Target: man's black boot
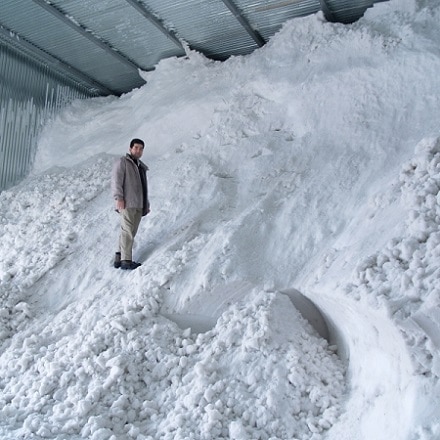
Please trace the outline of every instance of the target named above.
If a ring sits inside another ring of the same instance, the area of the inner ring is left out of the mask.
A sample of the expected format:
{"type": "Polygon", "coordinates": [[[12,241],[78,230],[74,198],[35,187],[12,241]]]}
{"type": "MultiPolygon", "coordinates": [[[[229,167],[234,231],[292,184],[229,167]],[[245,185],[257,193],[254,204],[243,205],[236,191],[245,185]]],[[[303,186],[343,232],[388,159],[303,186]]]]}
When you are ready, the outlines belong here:
{"type": "Polygon", "coordinates": [[[129,260],[122,260],[121,263],[120,268],[124,270],[133,270],[141,266],[141,263],[136,262],[129,260]]]}
{"type": "Polygon", "coordinates": [[[121,254],[120,252],[116,252],[115,255],[114,264],[114,268],[120,268],[121,266],[121,254]]]}

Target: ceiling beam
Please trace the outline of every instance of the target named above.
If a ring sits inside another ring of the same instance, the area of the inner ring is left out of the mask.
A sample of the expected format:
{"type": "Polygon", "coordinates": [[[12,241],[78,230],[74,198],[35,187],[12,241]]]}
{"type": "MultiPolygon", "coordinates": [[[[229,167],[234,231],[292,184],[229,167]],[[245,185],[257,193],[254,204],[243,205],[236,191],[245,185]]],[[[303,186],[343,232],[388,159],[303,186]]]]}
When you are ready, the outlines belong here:
{"type": "Polygon", "coordinates": [[[169,30],[164,26],[163,22],[145,8],[145,6],[136,0],[127,0],[125,1],[134,8],[142,15],[146,18],[161,32],[177,46],[185,52],[185,49],[182,43],[173,31],[169,30]]]}
{"type": "Polygon", "coordinates": [[[243,14],[238,8],[232,0],[222,0],[226,7],[231,11],[234,16],[245,29],[252,39],[256,42],[259,47],[262,47],[266,42],[258,32],[253,29],[243,14]]]}
{"type": "Polygon", "coordinates": [[[80,24],[73,21],[63,13],[52,5],[43,0],[32,0],[32,1],[46,10],[54,16],[96,45],[98,46],[124,64],[137,71],[140,69],[145,70],[113,47],[108,43],[95,36],[92,32],[80,24]]]}
{"type": "Polygon", "coordinates": [[[71,82],[78,84],[96,94],[113,95],[119,95],[119,92],[112,90],[70,65],[41,49],[13,31],[8,29],[0,24],[0,40],[5,41],[8,46],[23,54],[27,58],[31,58],[37,63],[47,66],[71,82]]]}

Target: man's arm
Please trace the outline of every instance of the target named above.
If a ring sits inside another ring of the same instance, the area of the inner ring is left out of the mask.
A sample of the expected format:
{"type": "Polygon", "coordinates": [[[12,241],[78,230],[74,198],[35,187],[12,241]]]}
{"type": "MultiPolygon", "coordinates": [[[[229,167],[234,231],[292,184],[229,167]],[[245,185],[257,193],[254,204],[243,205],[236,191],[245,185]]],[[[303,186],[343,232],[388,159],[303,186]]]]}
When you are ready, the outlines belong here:
{"type": "Polygon", "coordinates": [[[124,180],[125,172],[125,158],[121,158],[115,162],[113,167],[112,174],[112,195],[115,200],[116,208],[119,211],[125,209],[125,201],[123,184],[124,180]]]}

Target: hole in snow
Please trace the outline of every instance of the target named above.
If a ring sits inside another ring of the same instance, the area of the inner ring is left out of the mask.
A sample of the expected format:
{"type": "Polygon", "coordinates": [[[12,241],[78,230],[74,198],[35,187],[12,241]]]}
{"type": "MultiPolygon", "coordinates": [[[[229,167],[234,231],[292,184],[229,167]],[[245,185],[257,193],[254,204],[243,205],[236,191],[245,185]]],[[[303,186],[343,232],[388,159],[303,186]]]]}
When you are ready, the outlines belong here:
{"type": "Polygon", "coordinates": [[[330,340],[329,330],[326,321],[323,316],[318,307],[309,299],[303,295],[297,290],[292,288],[293,289],[284,290],[280,292],[288,296],[295,307],[301,314],[312,326],[317,332],[320,336],[328,341],[330,340]]]}
{"type": "MultiPolygon", "coordinates": [[[[329,330],[326,321],[318,307],[313,302],[298,291],[292,287],[291,289],[280,291],[280,293],[287,295],[295,307],[306,320],[307,320],[320,336],[330,342],[329,330]]],[[[192,333],[204,333],[212,329],[216,324],[218,316],[211,316],[199,314],[185,313],[162,313],[163,316],[177,324],[183,330],[191,328],[192,333]]]]}

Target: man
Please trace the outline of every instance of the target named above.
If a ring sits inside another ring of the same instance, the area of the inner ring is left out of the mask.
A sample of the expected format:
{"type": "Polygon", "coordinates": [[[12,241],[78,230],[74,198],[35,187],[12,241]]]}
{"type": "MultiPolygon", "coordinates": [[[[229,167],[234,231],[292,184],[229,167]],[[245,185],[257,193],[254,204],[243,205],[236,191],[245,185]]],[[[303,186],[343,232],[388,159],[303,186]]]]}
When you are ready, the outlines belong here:
{"type": "Polygon", "coordinates": [[[150,212],[150,207],[148,197],[147,173],[148,167],[139,159],[142,157],[145,145],[143,140],[139,139],[132,139],[130,143],[129,153],[117,160],[114,165],[112,175],[112,192],[116,206],[116,211],[120,213],[120,225],[119,248],[115,256],[114,267],[126,270],[134,270],[142,264],[133,261],[132,254],[134,239],[142,217],[146,215],[150,212]]]}

